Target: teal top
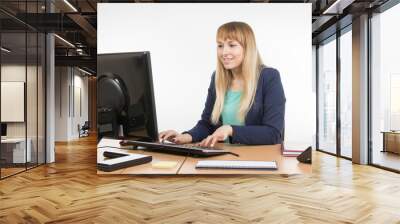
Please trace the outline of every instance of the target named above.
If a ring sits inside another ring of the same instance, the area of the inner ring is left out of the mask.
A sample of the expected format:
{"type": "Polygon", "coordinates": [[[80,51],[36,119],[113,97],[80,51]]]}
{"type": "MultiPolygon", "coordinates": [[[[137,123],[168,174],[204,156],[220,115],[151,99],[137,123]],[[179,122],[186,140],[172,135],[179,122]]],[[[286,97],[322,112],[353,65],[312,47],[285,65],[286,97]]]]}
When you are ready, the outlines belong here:
{"type": "MultiPolygon", "coordinates": [[[[225,125],[237,125],[241,126],[245,123],[239,121],[238,117],[238,113],[240,104],[240,100],[242,95],[242,91],[236,91],[228,90],[225,96],[223,109],[221,114],[222,118],[222,124],[225,125]]],[[[229,143],[229,139],[226,139],[225,142],[229,143]]]]}
{"type": "MultiPolygon", "coordinates": [[[[245,117],[245,124],[240,126],[232,125],[233,134],[229,139],[231,143],[249,145],[272,145],[282,143],[283,138],[285,107],[286,98],[284,92],[279,71],[273,68],[261,66],[262,68],[257,85],[257,90],[254,96],[254,101],[245,117]]],[[[196,126],[186,132],[192,136],[192,142],[199,142],[215,132],[222,123],[222,116],[220,116],[221,122],[214,124],[211,120],[212,113],[217,97],[217,92],[215,84],[216,78],[214,71],[211,79],[204,109],[201,115],[201,119],[197,122],[196,126]]],[[[242,100],[246,93],[243,90],[242,100]]]]}

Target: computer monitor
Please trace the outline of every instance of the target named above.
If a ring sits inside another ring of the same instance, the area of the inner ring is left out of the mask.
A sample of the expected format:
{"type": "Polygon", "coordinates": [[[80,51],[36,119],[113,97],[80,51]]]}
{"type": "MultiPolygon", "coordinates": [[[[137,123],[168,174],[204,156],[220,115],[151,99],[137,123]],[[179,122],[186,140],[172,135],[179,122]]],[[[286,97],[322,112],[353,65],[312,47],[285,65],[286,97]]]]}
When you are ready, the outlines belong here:
{"type": "Polygon", "coordinates": [[[114,138],[133,139],[144,141],[158,141],[158,131],[153,86],[150,52],[133,52],[131,53],[98,54],[97,59],[97,106],[98,140],[105,136],[114,138]]]}
{"type": "Polygon", "coordinates": [[[1,137],[6,137],[7,135],[7,124],[5,123],[1,123],[1,137]]]}

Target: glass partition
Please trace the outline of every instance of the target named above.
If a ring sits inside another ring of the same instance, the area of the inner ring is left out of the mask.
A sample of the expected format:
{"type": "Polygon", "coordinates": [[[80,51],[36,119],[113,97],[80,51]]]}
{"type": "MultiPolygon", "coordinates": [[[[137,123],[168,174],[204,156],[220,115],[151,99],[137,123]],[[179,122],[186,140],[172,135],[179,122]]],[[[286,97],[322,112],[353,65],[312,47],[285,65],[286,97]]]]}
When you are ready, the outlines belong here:
{"type": "Polygon", "coordinates": [[[0,1],[0,7],[7,9],[15,9],[15,16],[0,11],[0,42],[1,50],[0,65],[1,97],[0,101],[1,121],[1,133],[2,137],[0,147],[0,178],[4,178],[36,166],[45,163],[45,63],[46,56],[45,47],[46,42],[44,34],[34,28],[15,18],[16,17],[23,16],[25,12],[32,13],[44,13],[43,9],[44,1],[25,1],[11,2],[0,1]]]}
{"type": "MultiPolygon", "coordinates": [[[[39,156],[38,152],[39,148],[38,144],[39,138],[38,131],[39,133],[39,122],[38,118],[39,106],[40,106],[38,101],[39,97],[39,60],[40,56],[39,49],[39,45],[40,39],[39,32],[35,29],[27,27],[27,95],[26,104],[27,102],[27,145],[28,143],[27,149],[30,153],[30,157],[27,163],[28,168],[34,167],[38,165],[38,160],[39,156]]],[[[39,1],[28,1],[27,4],[26,12],[31,13],[41,13],[41,4],[39,4],[39,1]]],[[[38,17],[33,17],[29,20],[34,24],[38,24],[38,17]]]]}
{"type": "Polygon", "coordinates": [[[41,33],[38,33],[38,58],[37,71],[38,69],[37,78],[37,87],[38,93],[37,91],[38,96],[37,98],[38,102],[37,109],[37,127],[38,131],[37,140],[37,161],[39,165],[44,164],[46,160],[45,143],[45,103],[46,84],[45,83],[46,79],[45,78],[45,69],[46,61],[45,63],[46,58],[45,45],[46,43],[45,34],[41,33]]]}
{"type": "Polygon", "coordinates": [[[22,171],[26,169],[26,162],[30,157],[30,151],[26,152],[27,144],[26,137],[27,132],[26,117],[26,79],[27,71],[26,60],[27,56],[26,39],[26,32],[4,33],[1,34],[1,44],[2,48],[1,53],[1,117],[3,133],[1,142],[2,178],[22,171]]]}
{"type": "Polygon", "coordinates": [[[26,100],[27,108],[26,106],[27,114],[27,148],[29,159],[28,157],[27,166],[28,168],[33,167],[37,165],[37,161],[38,153],[37,154],[38,146],[38,141],[37,137],[38,131],[38,93],[38,65],[37,67],[38,59],[38,51],[37,46],[38,36],[36,32],[28,32],[27,36],[27,88],[26,100]]]}

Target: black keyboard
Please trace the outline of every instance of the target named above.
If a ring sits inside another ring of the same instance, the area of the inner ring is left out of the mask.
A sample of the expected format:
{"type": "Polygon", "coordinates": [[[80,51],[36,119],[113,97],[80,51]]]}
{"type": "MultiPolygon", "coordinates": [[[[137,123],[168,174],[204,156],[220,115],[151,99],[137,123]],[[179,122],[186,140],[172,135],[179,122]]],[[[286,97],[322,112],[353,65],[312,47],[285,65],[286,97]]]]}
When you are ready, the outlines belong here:
{"type": "Polygon", "coordinates": [[[191,145],[181,145],[169,143],[148,142],[131,140],[121,140],[120,145],[124,146],[128,145],[138,147],[144,147],[149,150],[154,151],[165,153],[183,155],[191,156],[196,157],[207,157],[220,155],[227,154],[231,154],[236,156],[240,156],[239,155],[229,151],[221,149],[208,147],[203,147],[191,145]]]}

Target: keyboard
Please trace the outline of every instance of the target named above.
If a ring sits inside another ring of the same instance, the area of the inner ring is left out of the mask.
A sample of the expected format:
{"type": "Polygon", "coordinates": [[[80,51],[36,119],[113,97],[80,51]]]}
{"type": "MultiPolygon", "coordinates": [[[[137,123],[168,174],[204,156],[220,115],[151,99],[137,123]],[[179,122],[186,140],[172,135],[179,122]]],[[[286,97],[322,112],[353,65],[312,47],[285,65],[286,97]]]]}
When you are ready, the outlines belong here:
{"type": "Polygon", "coordinates": [[[222,155],[227,154],[231,154],[236,156],[240,156],[239,155],[230,151],[217,148],[206,147],[202,147],[193,145],[181,145],[170,143],[149,142],[130,140],[122,140],[119,145],[126,146],[144,147],[148,150],[155,151],[163,153],[182,155],[196,157],[206,157],[222,155]]]}

